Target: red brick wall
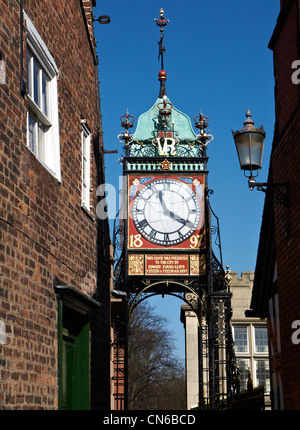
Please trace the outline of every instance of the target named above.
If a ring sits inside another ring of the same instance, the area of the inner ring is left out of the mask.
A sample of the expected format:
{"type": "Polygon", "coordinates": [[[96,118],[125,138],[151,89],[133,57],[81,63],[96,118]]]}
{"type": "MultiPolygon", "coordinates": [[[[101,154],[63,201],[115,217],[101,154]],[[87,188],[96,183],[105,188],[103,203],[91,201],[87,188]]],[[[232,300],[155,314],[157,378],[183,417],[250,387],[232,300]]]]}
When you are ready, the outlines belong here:
{"type": "MultiPolygon", "coordinates": [[[[92,28],[85,25],[83,13],[90,10],[90,1],[24,0],[24,8],[54,58],[59,70],[58,78],[61,170],[62,178],[60,183],[44,168],[26,146],[26,121],[27,103],[20,93],[20,14],[19,1],[12,0],[0,2],[0,47],[6,67],[6,84],[0,84],[0,253],[0,320],[5,322],[6,334],[5,344],[0,344],[0,408],[41,408],[50,409],[58,407],[58,375],[57,300],[54,290],[54,276],[64,284],[72,286],[104,304],[100,315],[92,316],[93,340],[93,361],[92,407],[109,408],[109,250],[108,224],[96,219],[96,187],[104,180],[99,162],[102,150],[98,127],[100,114],[97,110],[97,87],[95,59],[91,45],[92,28]],[[91,166],[91,199],[93,220],[81,209],[81,121],[84,117],[92,133],[91,166]]],[[[26,37],[24,33],[24,78],[26,82],[26,37]]]]}
{"type": "Polygon", "coordinates": [[[292,83],[292,63],[299,58],[299,0],[282,2],[282,9],[286,8],[288,3],[292,5],[273,47],[274,53],[276,123],[272,155],[271,159],[273,171],[273,182],[288,182],[290,187],[290,207],[288,211],[284,206],[274,203],[276,256],[278,271],[278,290],[282,352],[281,356],[284,409],[300,409],[300,375],[299,371],[300,355],[300,345],[294,345],[291,340],[292,331],[291,327],[293,320],[300,320],[300,268],[299,264],[300,258],[299,238],[300,234],[300,173],[299,169],[300,151],[300,96],[299,85],[292,83]]]}
{"type": "Polygon", "coordinates": [[[297,17],[298,2],[294,1],[291,9],[280,32],[280,36],[276,44],[274,51],[274,63],[275,85],[275,102],[276,118],[279,135],[283,132],[285,126],[297,106],[299,93],[298,88],[292,81],[292,75],[294,71],[292,67],[293,62],[298,59],[298,15],[297,17]]]}

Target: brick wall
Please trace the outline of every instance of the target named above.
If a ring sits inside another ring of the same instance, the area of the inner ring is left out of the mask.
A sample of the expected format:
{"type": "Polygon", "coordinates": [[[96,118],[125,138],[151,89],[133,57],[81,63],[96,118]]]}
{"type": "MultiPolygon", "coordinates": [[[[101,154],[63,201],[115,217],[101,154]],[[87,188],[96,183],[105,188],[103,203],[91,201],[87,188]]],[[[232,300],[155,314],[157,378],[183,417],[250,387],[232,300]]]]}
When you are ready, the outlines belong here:
{"type": "MultiPolygon", "coordinates": [[[[6,82],[0,85],[0,237],[0,321],[5,322],[5,343],[0,344],[0,408],[32,409],[37,408],[53,409],[58,407],[58,350],[57,327],[57,300],[54,288],[54,278],[58,279],[60,283],[71,285],[89,296],[103,303],[101,315],[92,315],[93,340],[95,344],[93,356],[95,362],[91,371],[94,376],[92,407],[109,408],[109,235],[107,222],[96,219],[96,187],[103,181],[101,127],[97,93],[96,60],[93,50],[92,27],[84,20],[87,13],[91,25],[91,2],[78,0],[62,1],[50,0],[38,1],[24,0],[24,8],[54,58],[59,70],[58,84],[61,179],[60,184],[43,166],[26,146],[27,102],[20,92],[21,45],[20,10],[19,1],[5,1],[0,2],[0,47],[6,67],[6,82]],[[91,217],[81,207],[81,119],[86,119],[92,133],[91,154],[91,187],[95,190],[91,194],[91,217]]],[[[24,79],[26,83],[26,33],[23,37],[24,57],[23,61],[24,79]]]]}
{"type": "Polygon", "coordinates": [[[284,394],[284,409],[300,409],[300,377],[298,369],[300,358],[300,345],[294,345],[291,340],[292,331],[291,327],[292,321],[300,319],[300,295],[299,291],[300,273],[299,263],[300,257],[299,243],[300,231],[300,191],[299,187],[300,179],[299,169],[300,149],[299,143],[300,139],[300,96],[299,85],[295,85],[292,81],[292,63],[299,58],[299,0],[281,2],[282,12],[287,12],[283,21],[277,29],[275,38],[273,38],[272,47],[274,54],[276,123],[272,155],[271,160],[274,182],[288,182],[290,187],[290,210],[274,202],[276,255],[278,278],[277,284],[278,288],[282,352],[281,357],[283,390],[284,394]]]}
{"type": "Polygon", "coordinates": [[[289,2],[286,3],[292,3],[292,7],[288,7],[289,11],[284,21],[284,24],[280,30],[280,36],[276,43],[274,51],[275,96],[275,105],[276,119],[279,135],[283,132],[286,125],[293,112],[297,106],[298,102],[298,88],[292,81],[292,75],[293,71],[292,66],[293,62],[298,59],[298,45],[297,41],[298,29],[298,18],[297,14],[298,6],[298,1],[289,2]]]}

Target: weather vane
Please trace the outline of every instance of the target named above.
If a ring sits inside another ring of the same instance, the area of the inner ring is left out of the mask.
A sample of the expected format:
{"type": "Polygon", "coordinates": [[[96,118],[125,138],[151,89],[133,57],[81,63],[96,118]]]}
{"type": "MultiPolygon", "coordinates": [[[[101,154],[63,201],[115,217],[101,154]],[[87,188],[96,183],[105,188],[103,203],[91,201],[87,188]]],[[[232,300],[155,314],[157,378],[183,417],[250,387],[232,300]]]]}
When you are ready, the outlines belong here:
{"type": "Polygon", "coordinates": [[[163,16],[164,12],[164,11],[161,7],[160,12],[160,17],[158,18],[153,19],[160,28],[161,36],[159,43],[158,41],[159,47],[159,54],[158,59],[161,58],[161,69],[162,71],[164,69],[163,64],[163,53],[165,52],[165,48],[163,45],[164,32],[164,28],[168,23],[170,21],[163,16]]]}

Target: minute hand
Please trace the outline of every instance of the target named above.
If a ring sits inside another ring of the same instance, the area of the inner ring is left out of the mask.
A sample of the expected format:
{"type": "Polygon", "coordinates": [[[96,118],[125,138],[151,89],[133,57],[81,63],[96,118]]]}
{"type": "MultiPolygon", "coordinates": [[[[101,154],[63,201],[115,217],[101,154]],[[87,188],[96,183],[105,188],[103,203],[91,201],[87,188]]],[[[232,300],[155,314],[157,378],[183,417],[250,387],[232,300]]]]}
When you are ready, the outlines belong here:
{"type": "Polygon", "coordinates": [[[191,228],[195,227],[193,226],[195,225],[191,222],[179,216],[173,212],[168,209],[164,201],[162,194],[163,194],[161,190],[159,193],[159,199],[161,203],[163,210],[164,215],[168,216],[173,219],[191,228]]]}

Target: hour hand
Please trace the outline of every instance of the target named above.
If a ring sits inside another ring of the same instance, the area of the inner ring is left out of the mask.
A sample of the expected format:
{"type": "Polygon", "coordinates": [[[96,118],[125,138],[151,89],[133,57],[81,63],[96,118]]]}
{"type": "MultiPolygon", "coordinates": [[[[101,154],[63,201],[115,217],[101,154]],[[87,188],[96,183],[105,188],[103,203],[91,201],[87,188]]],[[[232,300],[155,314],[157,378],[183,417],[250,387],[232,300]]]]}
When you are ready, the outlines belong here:
{"type": "Polygon", "coordinates": [[[194,224],[188,220],[183,219],[185,218],[180,217],[174,213],[170,211],[169,210],[169,214],[171,218],[191,228],[195,227],[194,226],[194,224]]]}
{"type": "Polygon", "coordinates": [[[194,226],[191,222],[177,215],[173,212],[168,209],[164,201],[163,197],[163,193],[161,190],[158,194],[163,210],[164,215],[166,215],[175,220],[191,228],[195,227],[194,226]]]}

